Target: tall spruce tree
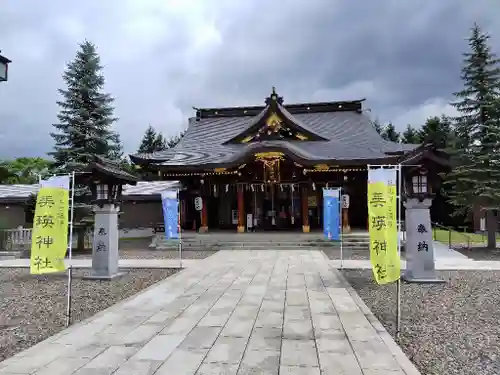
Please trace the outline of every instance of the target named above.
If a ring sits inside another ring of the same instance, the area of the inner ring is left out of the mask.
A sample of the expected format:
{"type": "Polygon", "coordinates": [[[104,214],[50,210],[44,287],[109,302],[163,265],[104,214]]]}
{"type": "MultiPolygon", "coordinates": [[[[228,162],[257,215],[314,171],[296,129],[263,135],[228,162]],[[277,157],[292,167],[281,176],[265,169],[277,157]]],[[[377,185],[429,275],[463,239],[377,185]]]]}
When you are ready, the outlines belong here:
{"type": "Polygon", "coordinates": [[[411,144],[417,144],[421,142],[421,139],[419,135],[419,131],[414,127],[412,125],[408,124],[406,129],[405,130],[402,134],[401,139],[402,143],[411,144]]]}
{"type": "Polygon", "coordinates": [[[395,127],[392,123],[388,123],[383,129],[381,134],[384,139],[388,141],[397,142],[399,142],[401,137],[400,133],[396,131],[395,127]]]}
{"type": "Polygon", "coordinates": [[[433,143],[437,147],[441,149],[445,149],[450,141],[452,136],[451,119],[444,115],[440,117],[436,116],[428,118],[425,123],[422,127],[419,132],[419,137],[421,138],[421,142],[426,143],[433,143]]]}
{"type": "Polygon", "coordinates": [[[156,151],[157,151],[156,148],[157,134],[153,127],[150,124],[146,130],[144,134],[138,149],[137,153],[141,154],[152,153],[156,151]]]}
{"type": "Polygon", "coordinates": [[[112,124],[118,119],[113,116],[114,109],[112,105],[114,98],[110,95],[102,92],[105,82],[99,57],[95,45],[86,40],[81,44],[74,60],[69,63],[63,74],[63,80],[68,88],[58,90],[63,99],[57,102],[60,108],[58,116],[59,123],[53,125],[57,132],[50,133],[55,142],[54,151],[48,153],[55,159],[55,167],[60,171],[70,171],[82,169],[91,161],[94,155],[98,155],[113,159],[119,159],[123,156],[122,147],[118,134],[112,130],[112,124]]]}
{"type": "Polygon", "coordinates": [[[458,213],[470,212],[473,207],[479,206],[487,210],[488,247],[493,249],[496,245],[496,237],[497,223],[493,209],[498,209],[500,205],[500,145],[500,61],[491,50],[488,44],[489,35],[484,33],[476,23],[469,39],[470,50],[464,54],[464,64],[461,75],[464,85],[463,91],[455,93],[457,101],[451,104],[458,110],[459,114],[455,119],[454,130],[455,136],[453,148],[449,148],[453,168],[452,172],[448,174],[446,183],[450,186],[449,198],[458,213]]]}

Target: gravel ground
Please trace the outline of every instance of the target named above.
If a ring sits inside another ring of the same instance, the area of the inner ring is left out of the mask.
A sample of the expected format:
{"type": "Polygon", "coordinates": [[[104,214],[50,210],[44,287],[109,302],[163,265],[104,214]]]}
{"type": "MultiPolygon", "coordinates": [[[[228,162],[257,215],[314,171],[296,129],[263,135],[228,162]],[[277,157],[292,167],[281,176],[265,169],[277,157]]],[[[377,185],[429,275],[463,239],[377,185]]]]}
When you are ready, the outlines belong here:
{"type": "MultiPolygon", "coordinates": [[[[348,249],[343,249],[343,259],[360,260],[367,260],[370,258],[369,249],[352,249],[346,248],[348,249]]],[[[322,250],[327,256],[331,260],[340,260],[340,248],[322,248],[322,250]]]]}
{"type": "MultiPolygon", "coordinates": [[[[399,343],[406,354],[416,365],[423,375],[500,375],[500,271],[448,271],[439,273],[440,277],[447,280],[446,284],[427,285],[423,284],[402,284],[402,332],[400,336],[399,343]]],[[[377,286],[373,281],[370,270],[344,270],[343,273],[360,296],[389,332],[394,336],[395,324],[395,308],[396,288],[395,284],[387,286],[377,286]]]]}
{"type": "MultiPolygon", "coordinates": [[[[49,337],[65,328],[67,275],[31,276],[28,269],[11,269],[1,268],[0,273],[0,361],[49,337]]],[[[80,321],[124,299],[177,272],[177,269],[138,269],[132,270],[122,276],[111,281],[102,281],[86,280],[82,278],[89,271],[75,269],[72,289],[73,297],[72,315],[73,322],[80,321]]]]}
{"type": "Polygon", "coordinates": [[[455,250],[468,257],[474,260],[478,260],[480,261],[484,260],[491,261],[500,261],[500,248],[492,249],[488,249],[484,247],[476,247],[469,249],[459,248],[455,249],[455,250]]]}

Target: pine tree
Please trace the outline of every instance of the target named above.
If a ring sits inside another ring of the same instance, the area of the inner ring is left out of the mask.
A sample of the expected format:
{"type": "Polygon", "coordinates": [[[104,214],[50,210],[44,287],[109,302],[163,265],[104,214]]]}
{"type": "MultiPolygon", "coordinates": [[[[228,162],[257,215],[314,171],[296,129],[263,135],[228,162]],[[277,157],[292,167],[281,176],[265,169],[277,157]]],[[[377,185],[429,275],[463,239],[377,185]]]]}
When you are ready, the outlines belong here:
{"type": "Polygon", "coordinates": [[[464,85],[463,91],[455,93],[457,101],[451,104],[459,111],[459,116],[455,118],[454,130],[455,136],[453,148],[449,148],[453,168],[452,172],[448,174],[446,183],[450,186],[449,198],[458,213],[470,212],[474,206],[481,206],[487,210],[488,247],[493,248],[496,244],[495,233],[497,229],[496,218],[492,209],[500,207],[500,159],[499,155],[500,147],[500,61],[491,50],[488,44],[489,36],[481,30],[479,26],[475,23],[469,42],[470,51],[464,54],[464,64],[461,75],[464,85]]]}
{"type": "Polygon", "coordinates": [[[152,126],[150,125],[146,130],[144,134],[139,147],[137,153],[142,154],[152,153],[158,150],[156,148],[157,136],[158,136],[156,132],[152,126]]]}
{"type": "Polygon", "coordinates": [[[102,91],[105,82],[99,57],[95,45],[88,41],[84,41],[76,55],[75,59],[68,64],[63,76],[67,88],[58,90],[63,99],[57,102],[60,108],[58,116],[59,123],[53,125],[57,131],[51,134],[55,142],[54,151],[48,153],[55,159],[55,166],[60,171],[66,171],[79,170],[89,164],[94,156],[98,155],[113,159],[119,159],[123,156],[121,143],[118,134],[112,130],[112,124],[118,119],[113,116],[114,109],[112,105],[114,98],[102,91]]]}
{"type": "Polygon", "coordinates": [[[372,124],[374,128],[377,132],[377,133],[381,134],[383,129],[383,128],[379,121],[377,120],[379,119],[375,119],[372,123],[372,124]]]}
{"type": "Polygon", "coordinates": [[[155,150],[160,151],[164,150],[170,147],[167,146],[167,141],[160,131],[158,132],[154,141],[155,150]]]}
{"type": "Polygon", "coordinates": [[[402,143],[411,144],[416,144],[421,143],[421,139],[418,130],[409,124],[408,124],[406,129],[402,134],[402,135],[401,139],[402,143]]]}
{"type": "Polygon", "coordinates": [[[448,145],[451,135],[452,137],[451,120],[447,116],[443,115],[440,117],[436,116],[428,118],[425,123],[422,127],[419,132],[419,137],[421,138],[421,142],[426,143],[432,143],[440,149],[445,149],[448,145]]]}
{"type": "Polygon", "coordinates": [[[395,126],[391,123],[390,123],[384,127],[381,134],[384,139],[388,141],[397,142],[401,141],[400,140],[400,133],[396,131],[395,126]]]}

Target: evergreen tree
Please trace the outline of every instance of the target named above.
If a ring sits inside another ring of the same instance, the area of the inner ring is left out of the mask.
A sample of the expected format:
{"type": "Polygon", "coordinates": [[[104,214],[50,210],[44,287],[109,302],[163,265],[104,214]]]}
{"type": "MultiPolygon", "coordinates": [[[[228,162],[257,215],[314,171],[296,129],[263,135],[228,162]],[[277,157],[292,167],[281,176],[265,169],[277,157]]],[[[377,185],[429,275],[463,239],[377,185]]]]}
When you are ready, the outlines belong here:
{"type": "Polygon", "coordinates": [[[443,149],[447,147],[451,136],[452,136],[451,121],[447,116],[442,115],[441,117],[434,116],[427,119],[426,122],[419,131],[419,135],[421,142],[426,143],[432,143],[438,147],[439,149],[443,149]]]}
{"type": "Polygon", "coordinates": [[[372,124],[374,128],[377,132],[377,133],[381,134],[383,129],[383,128],[379,121],[377,120],[379,119],[377,119],[373,121],[372,124]]]}
{"type": "Polygon", "coordinates": [[[58,90],[63,99],[57,102],[60,108],[58,116],[59,123],[53,125],[57,132],[51,133],[55,143],[54,151],[50,152],[55,161],[55,166],[60,171],[67,171],[78,170],[85,167],[92,160],[93,156],[98,155],[113,159],[120,159],[123,155],[119,135],[112,130],[112,124],[118,119],[113,116],[114,109],[112,105],[114,98],[102,91],[105,82],[99,57],[95,45],[88,41],[84,41],[76,55],[75,59],[68,64],[63,76],[67,88],[58,90]]]}
{"type": "Polygon", "coordinates": [[[381,134],[383,139],[394,142],[399,142],[401,136],[399,132],[397,132],[393,124],[391,123],[390,123],[384,127],[381,134]]]}
{"type": "Polygon", "coordinates": [[[156,149],[157,143],[157,138],[158,136],[156,132],[152,126],[150,125],[146,130],[144,134],[139,147],[137,153],[141,154],[146,153],[152,153],[158,150],[156,149]]]}
{"type": "Polygon", "coordinates": [[[409,124],[408,123],[406,130],[402,133],[402,137],[401,139],[402,143],[411,144],[416,144],[421,143],[421,139],[418,130],[409,124]]]}
{"type": "Polygon", "coordinates": [[[158,132],[154,141],[154,144],[155,150],[160,151],[164,150],[168,148],[167,141],[160,131],[158,132]]]}
{"type": "Polygon", "coordinates": [[[459,111],[459,116],[455,118],[455,136],[453,148],[449,148],[453,168],[452,172],[448,174],[446,183],[450,186],[449,198],[458,213],[469,212],[476,205],[487,208],[488,247],[493,248],[496,244],[495,233],[497,229],[496,218],[492,209],[500,207],[500,159],[499,155],[500,135],[500,61],[491,50],[488,44],[489,35],[481,31],[479,26],[475,23],[469,42],[470,51],[464,54],[464,64],[461,75],[464,85],[463,91],[455,93],[457,101],[451,104],[459,111]]]}

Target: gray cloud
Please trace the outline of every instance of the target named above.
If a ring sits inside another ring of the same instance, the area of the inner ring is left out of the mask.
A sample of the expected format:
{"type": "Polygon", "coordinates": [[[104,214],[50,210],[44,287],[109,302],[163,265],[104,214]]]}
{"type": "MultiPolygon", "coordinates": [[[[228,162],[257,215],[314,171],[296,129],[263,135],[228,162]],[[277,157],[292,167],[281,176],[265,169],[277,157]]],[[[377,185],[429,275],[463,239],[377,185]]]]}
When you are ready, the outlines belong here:
{"type": "Polygon", "coordinates": [[[191,106],[215,106],[261,104],[273,84],[287,101],[335,100],[365,97],[373,115],[384,121],[393,121],[401,129],[409,122],[419,124],[427,116],[451,111],[447,103],[460,85],[461,54],[467,47],[465,39],[473,22],[477,21],[493,36],[492,47],[500,53],[500,24],[493,23],[500,15],[500,3],[495,0],[443,0],[431,2],[424,0],[405,1],[397,0],[360,1],[334,0],[285,0],[278,2],[258,0],[239,2],[227,0],[120,0],[78,2],[69,6],[61,0],[46,2],[23,0],[6,2],[0,11],[0,49],[13,61],[9,83],[0,84],[0,157],[43,154],[51,149],[53,144],[48,134],[57,113],[57,88],[62,87],[61,74],[67,62],[73,58],[79,42],[86,38],[96,43],[101,55],[107,81],[106,90],[116,97],[117,130],[121,133],[127,151],[134,151],[145,128],[150,124],[172,136],[186,126],[186,118],[193,114],[191,106]]]}

